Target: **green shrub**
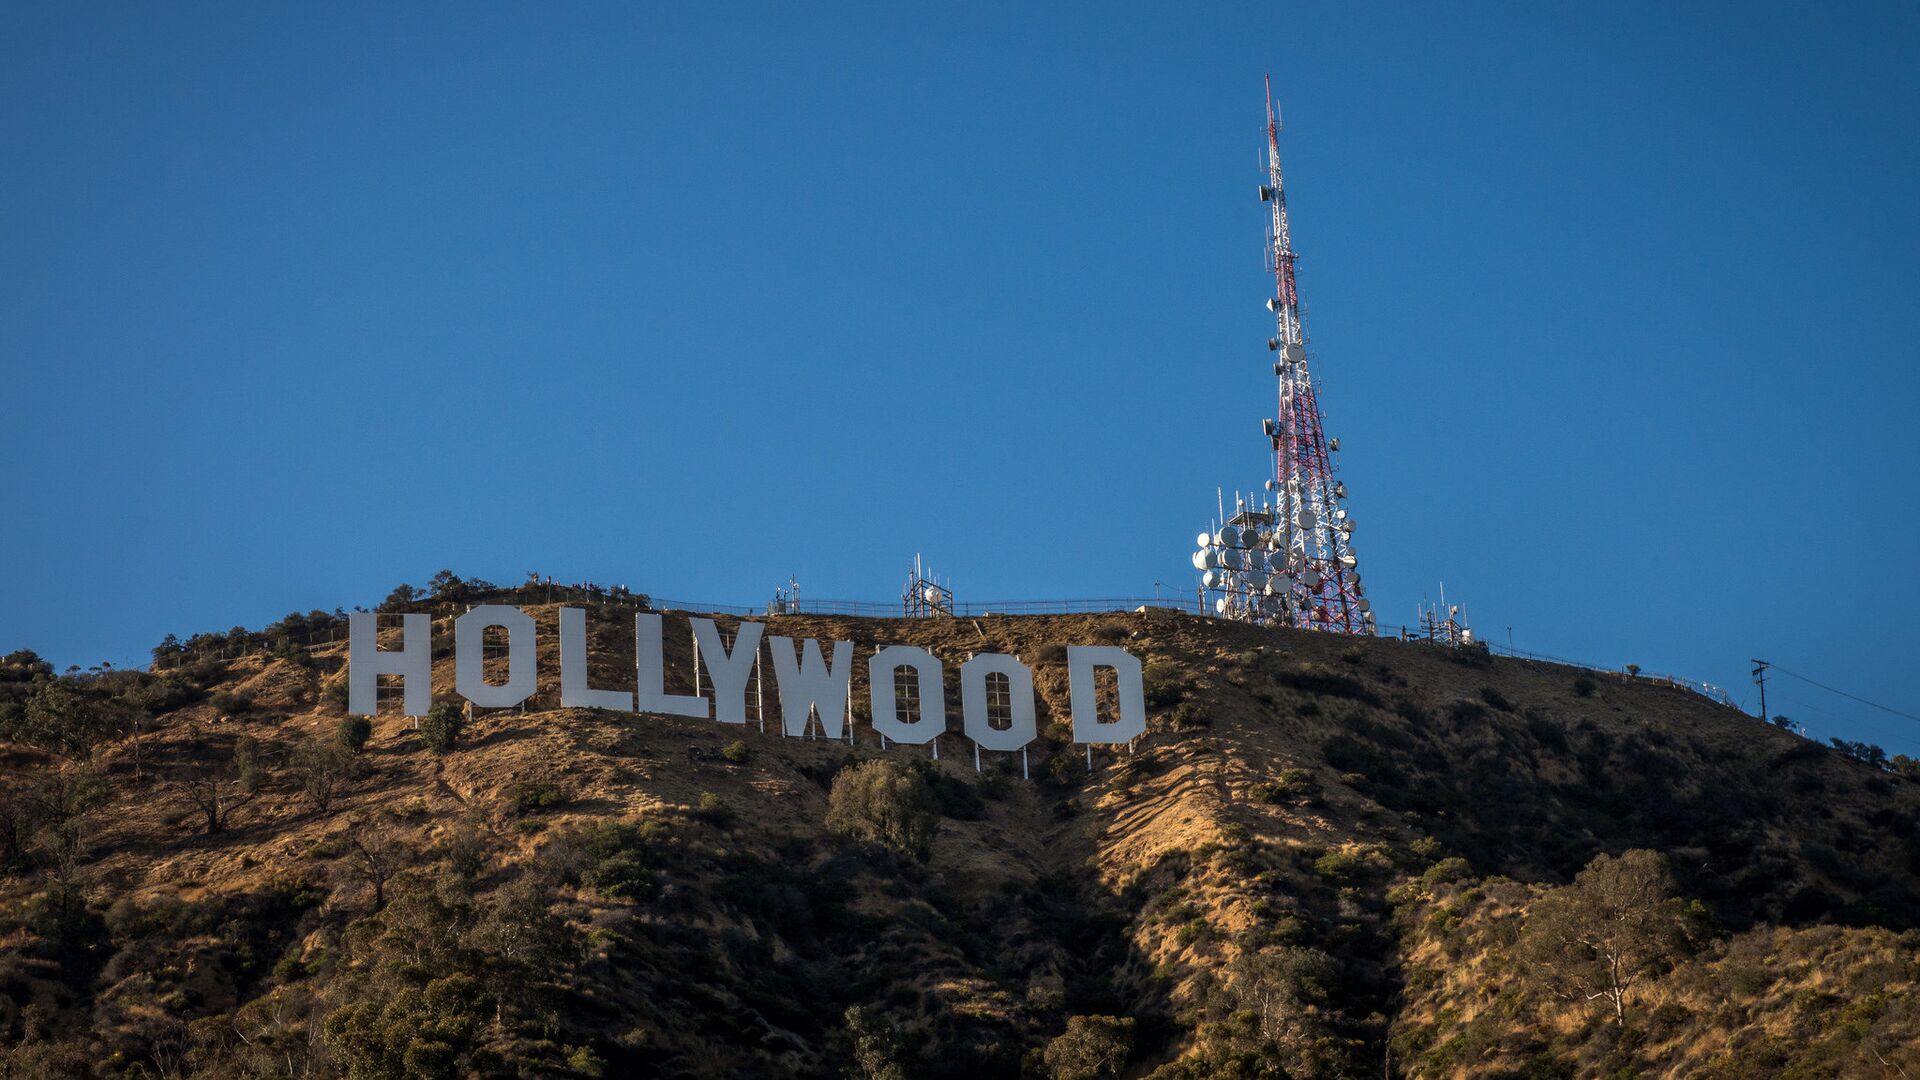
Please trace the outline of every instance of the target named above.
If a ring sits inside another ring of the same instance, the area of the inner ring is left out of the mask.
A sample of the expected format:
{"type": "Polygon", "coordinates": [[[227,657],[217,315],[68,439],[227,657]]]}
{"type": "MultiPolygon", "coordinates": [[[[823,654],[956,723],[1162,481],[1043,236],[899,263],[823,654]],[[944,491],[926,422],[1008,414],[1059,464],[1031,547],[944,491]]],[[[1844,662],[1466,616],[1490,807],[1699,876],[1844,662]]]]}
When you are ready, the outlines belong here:
{"type": "Polygon", "coordinates": [[[336,728],[336,740],[340,746],[355,754],[362,752],[370,740],[372,733],[372,724],[370,718],[363,716],[351,716],[342,720],[336,728]]]}
{"type": "Polygon", "coordinates": [[[1313,867],[1316,874],[1329,882],[1342,883],[1364,875],[1376,874],[1391,869],[1391,863],[1377,846],[1349,842],[1327,850],[1315,860],[1313,867]]]}
{"type": "Polygon", "coordinates": [[[1288,800],[1312,795],[1317,792],[1317,785],[1310,770],[1297,767],[1290,767],[1280,771],[1272,781],[1254,785],[1250,792],[1255,798],[1266,803],[1280,803],[1288,800]]]}
{"type": "MultiPolygon", "coordinates": [[[[985,816],[985,803],[974,784],[942,771],[932,761],[923,759],[911,762],[910,767],[926,782],[941,815],[958,820],[978,820],[985,816]]],[[[1056,755],[1067,758],[1070,764],[1072,758],[1067,755],[1056,755]]]]}
{"type": "Polygon", "coordinates": [[[868,841],[921,861],[927,858],[940,821],[937,802],[925,779],[917,772],[885,758],[846,766],[835,775],[830,789],[825,824],[830,830],[868,841]]]}
{"type": "Polygon", "coordinates": [[[432,706],[427,717],[421,722],[419,733],[423,744],[433,753],[444,755],[452,752],[456,747],[464,731],[465,720],[460,707],[450,702],[441,702],[432,706]]]}
{"type": "Polygon", "coordinates": [[[210,695],[209,702],[219,713],[235,716],[242,716],[250,712],[255,707],[252,695],[244,691],[220,691],[210,695]]]}
{"type": "Polygon", "coordinates": [[[696,814],[702,819],[716,825],[724,825],[732,820],[733,811],[717,793],[708,791],[701,793],[698,800],[696,814]]]}
{"type": "Polygon", "coordinates": [[[1471,868],[1466,859],[1458,857],[1448,857],[1435,863],[1422,873],[1421,880],[1424,884],[1432,885],[1448,882],[1463,880],[1471,877],[1471,868]]]}
{"type": "Polygon", "coordinates": [[[1143,672],[1143,691],[1145,703],[1149,708],[1164,708],[1178,704],[1184,700],[1189,688],[1188,681],[1178,665],[1168,660],[1154,660],[1145,665],[1143,672]]]}
{"type": "Polygon", "coordinates": [[[561,785],[553,781],[541,779],[517,781],[508,788],[508,798],[516,813],[524,814],[561,805],[569,800],[569,794],[561,785]]]}
{"type": "Polygon", "coordinates": [[[724,748],[721,752],[723,758],[730,763],[739,764],[744,763],[751,758],[751,749],[744,740],[737,740],[724,748]]]}
{"type": "Polygon", "coordinates": [[[1187,731],[1204,729],[1210,727],[1211,719],[1206,712],[1197,702],[1186,700],[1175,706],[1170,715],[1171,727],[1177,731],[1187,731]]]}
{"type": "Polygon", "coordinates": [[[580,864],[578,878],[581,884],[610,899],[642,899],[652,895],[656,888],[655,876],[646,866],[655,835],[645,827],[626,822],[604,822],[575,835],[567,842],[576,851],[580,864]]]}

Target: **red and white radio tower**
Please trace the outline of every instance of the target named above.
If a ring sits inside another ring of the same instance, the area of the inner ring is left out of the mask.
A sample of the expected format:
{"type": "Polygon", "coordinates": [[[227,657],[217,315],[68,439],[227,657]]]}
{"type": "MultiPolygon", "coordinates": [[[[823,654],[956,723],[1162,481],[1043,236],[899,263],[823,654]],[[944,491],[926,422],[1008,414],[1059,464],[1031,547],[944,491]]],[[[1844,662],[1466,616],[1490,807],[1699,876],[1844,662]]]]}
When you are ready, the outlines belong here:
{"type": "Polygon", "coordinates": [[[1258,503],[1237,495],[1234,512],[1203,535],[1192,562],[1202,573],[1202,594],[1217,615],[1256,623],[1353,634],[1372,634],[1375,622],[1364,594],[1351,543],[1353,521],[1345,507],[1346,486],[1335,479],[1338,440],[1325,437],[1315,384],[1308,367],[1304,326],[1299,304],[1277,138],[1279,127],[1267,82],[1268,180],[1258,191],[1272,212],[1267,252],[1277,291],[1266,303],[1275,316],[1276,331],[1266,344],[1278,357],[1272,368],[1278,381],[1278,416],[1262,421],[1273,455],[1273,472],[1258,503]]]}

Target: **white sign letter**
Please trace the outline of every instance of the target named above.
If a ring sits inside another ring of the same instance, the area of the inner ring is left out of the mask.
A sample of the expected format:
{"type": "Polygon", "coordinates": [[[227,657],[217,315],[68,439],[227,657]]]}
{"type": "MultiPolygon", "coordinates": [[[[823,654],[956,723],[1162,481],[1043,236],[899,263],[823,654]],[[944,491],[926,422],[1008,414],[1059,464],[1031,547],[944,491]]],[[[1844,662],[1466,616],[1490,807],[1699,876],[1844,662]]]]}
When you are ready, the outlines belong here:
{"type": "Polygon", "coordinates": [[[636,618],[636,651],[638,703],[639,711],[704,719],[709,717],[708,701],[704,696],[668,694],[664,693],[664,673],[662,617],[656,613],[637,613],[636,618]]]}
{"type": "Polygon", "coordinates": [[[740,624],[732,654],[727,653],[716,623],[710,618],[693,618],[691,622],[702,662],[711,676],[714,689],[714,718],[721,723],[742,724],[746,723],[745,688],[757,660],[763,624],[744,621],[740,624]]]}
{"type": "Polygon", "coordinates": [[[870,660],[869,669],[873,727],[886,738],[905,744],[926,744],[945,731],[943,672],[942,663],[924,649],[905,646],[889,646],[877,652],[870,660]],[[911,724],[902,722],[896,709],[895,672],[900,666],[916,669],[918,684],[919,720],[911,724]]]}
{"type": "Polygon", "coordinates": [[[1068,646],[1067,651],[1074,739],[1077,743],[1124,744],[1144,733],[1146,726],[1141,662],[1119,646],[1068,646]],[[1116,672],[1119,715],[1115,722],[1099,722],[1095,667],[1110,667],[1116,672]]]}
{"type": "Polygon", "coordinates": [[[588,655],[585,610],[563,606],[560,610],[560,625],[561,707],[566,708],[590,708],[629,711],[633,710],[633,696],[624,691],[589,690],[588,655]]]}
{"type": "Polygon", "coordinates": [[[962,664],[960,675],[964,733],[983,749],[1003,751],[1020,751],[1037,737],[1037,729],[1032,672],[1014,656],[984,652],[962,664]],[[988,676],[994,673],[1003,674],[1007,679],[1010,691],[1010,726],[1005,729],[994,729],[989,725],[988,676]]]}
{"type": "Polygon", "coordinates": [[[536,627],[533,619],[517,608],[499,604],[478,605],[454,620],[456,659],[456,690],[479,708],[509,708],[526,700],[536,690],[536,627]],[[486,630],[498,626],[507,631],[508,679],[502,686],[486,682],[484,666],[484,643],[486,630]]]}
{"type": "Polygon", "coordinates": [[[773,636],[770,641],[785,735],[798,737],[806,734],[809,708],[817,710],[823,729],[832,740],[842,738],[852,667],[852,642],[833,641],[833,658],[830,665],[823,657],[819,641],[807,638],[799,643],[799,655],[792,638],[773,636]]]}
{"type": "Polygon", "coordinates": [[[378,713],[378,675],[400,675],[403,681],[403,711],[406,716],[424,716],[430,711],[432,700],[431,677],[431,616],[426,614],[405,614],[402,618],[402,647],[397,650],[380,650],[378,646],[378,621],[375,613],[356,612],[350,615],[349,678],[349,712],[355,715],[372,716],[378,713]]]}

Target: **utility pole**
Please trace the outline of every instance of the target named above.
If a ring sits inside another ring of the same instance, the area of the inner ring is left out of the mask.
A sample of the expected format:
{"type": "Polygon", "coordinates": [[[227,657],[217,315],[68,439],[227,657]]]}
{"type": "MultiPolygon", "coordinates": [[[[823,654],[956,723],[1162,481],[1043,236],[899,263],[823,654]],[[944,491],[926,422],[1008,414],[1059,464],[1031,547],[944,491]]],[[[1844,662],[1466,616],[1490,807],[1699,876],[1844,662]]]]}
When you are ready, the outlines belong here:
{"type": "Polygon", "coordinates": [[[1760,700],[1760,718],[1765,722],[1769,720],[1765,704],[1765,680],[1764,672],[1770,665],[1766,662],[1755,658],[1752,662],[1755,666],[1752,674],[1755,682],[1759,688],[1760,700]]]}

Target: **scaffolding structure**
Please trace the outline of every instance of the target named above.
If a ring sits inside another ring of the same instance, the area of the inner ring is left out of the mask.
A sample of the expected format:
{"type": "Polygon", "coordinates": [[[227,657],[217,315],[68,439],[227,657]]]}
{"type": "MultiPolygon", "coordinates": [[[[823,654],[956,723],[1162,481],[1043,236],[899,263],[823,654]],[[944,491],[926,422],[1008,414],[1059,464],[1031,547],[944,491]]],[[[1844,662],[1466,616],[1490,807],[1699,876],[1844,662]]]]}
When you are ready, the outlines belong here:
{"type": "Polygon", "coordinates": [[[1374,633],[1375,621],[1362,585],[1351,540],[1355,524],[1345,506],[1346,486],[1336,479],[1339,441],[1325,436],[1318,385],[1309,371],[1306,333],[1295,278],[1295,265],[1277,139],[1280,128],[1268,80],[1267,102],[1267,177],[1258,194],[1270,211],[1267,252],[1276,292],[1266,303],[1276,322],[1266,347],[1275,355],[1272,371],[1278,382],[1276,415],[1261,421],[1271,454],[1272,472],[1257,500],[1237,493],[1232,515],[1226,513],[1223,496],[1214,525],[1200,536],[1191,562],[1201,573],[1199,596],[1203,608],[1220,617],[1255,623],[1356,635],[1374,633]]]}
{"type": "Polygon", "coordinates": [[[940,616],[951,617],[954,613],[953,595],[950,589],[934,580],[930,572],[924,569],[921,556],[916,553],[913,568],[902,596],[904,615],[909,618],[919,618],[940,616]]]}
{"type": "Polygon", "coordinates": [[[1467,624],[1460,605],[1447,605],[1443,593],[1439,603],[1423,602],[1418,609],[1418,628],[1416,639],[1443,646],[1457,648],[1475,646],[1476,642],[1473,632],[1467,624]]]}

